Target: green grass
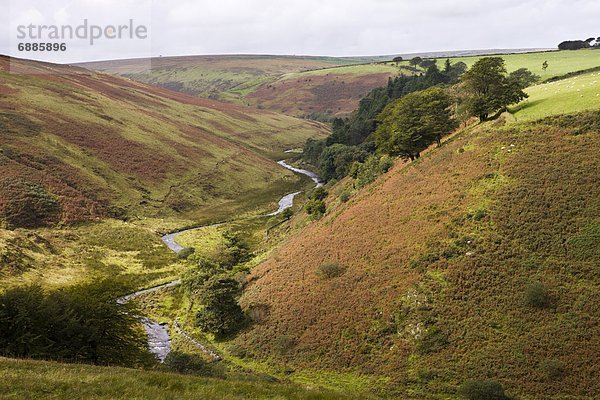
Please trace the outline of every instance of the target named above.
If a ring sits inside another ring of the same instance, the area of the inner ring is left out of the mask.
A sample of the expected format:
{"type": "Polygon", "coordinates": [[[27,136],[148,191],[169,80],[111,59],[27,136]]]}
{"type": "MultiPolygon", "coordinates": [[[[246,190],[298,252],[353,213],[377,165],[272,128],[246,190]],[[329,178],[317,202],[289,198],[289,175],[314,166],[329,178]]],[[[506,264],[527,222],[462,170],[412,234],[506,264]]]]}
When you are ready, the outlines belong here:
{"type": "MultiPolygon", "coordinates": [[[[526,68],[540,76],[542,80],[572,72],[600,66],[600,51],[596,49],[586,49],[577,51],[559,51],[496,55],[496,56],[504,58],[508,72],[521,68],[526,68]],[[542,66],[544,61],[548,61],[548,68],[543,71],[542,66]]],[[[325,68],[303,72],[288,73],[282,78],[296,78],[312,76],[321,76],[329,74],[367,75],[377,73],[397,73],[404,70],[399,69],[393,61],[383,63],[372,63],[325,68]]],[[[460,61],[471,67],[476,61],[485,56],[467,56],[465,57],[449,57],[452,63],[460,61]]],[[[446,58],[439,58],[438,67],[443,68],[443,64],[446,58]]],[[[405,60],[399,63],[400,66],[409,66],[409,61],[405,60]]]]}
{"type": "Polygon", "coordinates": [[[4,399],[31,399],[46,398],[71,400],[75,398],[95,400],[106,399],[142,399],[147,400],[158,399],[213,399],[217,400],[252,399],[312,399],[352,399],[354,395],[347,395],[324,389],[310,388],[289,384],[268,383],[263,381],[230,381],[179,375],[175,374],[110,367],[102,367],[0,358],[0,397],[4,399]]]}
{"type": "Polygon", "coordinates": [[[535,120],[548,116],[557,114],[578,112],[588,110],[597,109],[600,102],[600,73],[596,72],[548,83],[541,84],[525,89],[530,97],[511,109],[511,111],[517,120],[535,120]]]}
{"type": "Polygon", "coordinates": [[[366,64],[363,64],[325,68],[302,72],[289,73],[283,76],[282,79],[295,79],[313,76],[340,75],[349,75],[356,76],[376,74],[397,74],[402,71],[402,70],[395,66],[395,63],[370,63],[366,64]]]}
{"type": "Polygon", "coordinates": [[[208,254],[215,250],[216,247],[223,243],[223,239],[222,234],[225,230],[224,225],[215,225],[200,228],[180,234],[177,238],[178,243],[185,247],[194,247],[198,253],[199,252],[208,254]]]}
{"type": "Polygon", "coordinates": [[[163,245],[158,235],[146,228],[113,220],[60,229],[18,230],[14,231],[0,230],[0,258],[5,264],[0,273],[0,287],[4,288],[14,286],[35,283],[51,288],[65,286],[92,280],[111,278],[123,281],[133,288],[145,287],[176,279],[182,271],[182,266],[171,251],[163,245]]]}
{"type": "MultiPolygon", "coordinates": [[[[600,66],[600,51],[597,49],[584,49],[586,50],[568,51],[538,52],[534,53],[514,54],[500,55],[505,61],[508,72],[521,68],[526,68],[540,76],[542,80],[561,75],[571,72],[578,71],[600,66]],[[548,68],[543,71],[542,66],[544,61],[548,61],[548,68]]],[[[468,68],[483,56],[473,56],[467,57],[450,58],[451,62],[461,61],[467,64],[468,68]]],[[[438,66],[443,67],[444,58],[438,61],[438,66]]]]}

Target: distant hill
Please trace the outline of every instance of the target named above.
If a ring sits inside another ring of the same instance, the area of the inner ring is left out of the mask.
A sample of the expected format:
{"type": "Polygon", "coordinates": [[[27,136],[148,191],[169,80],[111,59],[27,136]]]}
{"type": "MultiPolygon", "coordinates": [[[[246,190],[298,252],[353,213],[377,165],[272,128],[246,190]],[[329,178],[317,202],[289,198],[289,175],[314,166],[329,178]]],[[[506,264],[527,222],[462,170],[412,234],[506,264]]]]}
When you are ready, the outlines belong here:
{"type": "Polygon", "coordinates": [[[336,116],[346,116],[358,107],[358,102],[373,88],[385,85],[389,78],[402,74],[421,73],[423,69],[410,68],[408,61],[415,56],[440,59],[440,68],[445,58],[451,58],[453,62],[462,61],[470,65],[482,55],[504,55],[509,71],[525,66],[544,78],[600,65],[600,52],[561,52],[550,49],[489,49],[401,54],[405,61],[398,63],[388,62],[398,55],[355,57],[320,57],[298,56],[244,55],[195,56],[106,61],[78,64],[86,68],[123,76],[139,81],[168,88],[196,96],[213,98],[283,113],[294,116],[319,120],[329,120],[336,116]],[[542,70],[543,61],[549,61],[548,69],[542,70]]]}
{"type": "Polygon", "coordinates": [[[136,80],[176,90],[201,97],[237,101],[241,101],[247,94],[263,84],[271,81],[286,73],[303,71],[357,63],[362,61],[330,57],[247,55],[210,55],[207,56],[157,57],[159,58],[104,61],[76,64],[82,67],[127,77],[136,80]]]}
{"type": "Polygon", "coordinates": [[[465,50],[457,50],[425,52],[406,53],[402,53],[390,55],[386,55],[371,57],[365,57],[365,60],[372,61],[383,61],[390,60],[396,57],[400,56],[406,59],[410,59],[414,57],[429,58],[450,58],[474,56],[483,56],[532,53],[558,51],[556,48],[524,48],[522,49],[487,49],[465,50]]]}

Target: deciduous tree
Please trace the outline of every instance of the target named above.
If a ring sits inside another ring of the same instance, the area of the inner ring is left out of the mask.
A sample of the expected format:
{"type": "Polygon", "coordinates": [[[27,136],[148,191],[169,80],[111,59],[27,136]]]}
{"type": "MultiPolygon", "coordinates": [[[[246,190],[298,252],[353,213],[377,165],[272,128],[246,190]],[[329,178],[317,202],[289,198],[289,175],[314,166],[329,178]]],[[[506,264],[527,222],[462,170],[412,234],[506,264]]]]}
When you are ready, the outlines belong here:
{"type": "Polygon", "coordinates": [[[380,115],[380,124],[375,134],[377,146],[380,151],[393,155],[404,157],[413,160],[420,157],[420,152],[433,142],[440,142],[442,136],[450,132],[456,126],[456,122],[451,118],[450,108],[451,102],[449,96],[440,87],[435,87],[426,90],[412,93],[390,104],[380,115]]]}
{"type": "Polygon", "coordinates": [[[421,57],[415,56],[417,57],[414,57],[409,61],[410,65],[415,66],[419,65],[423,60],[421,57]]]}
{"type": "Polygon", "coordinates": [[[203,309],[197,313],[197,324],[203,331],[214,334],[219,337],[225,336],[234,332],[240,327],[244,317],[242,310],[237,301],[237,297],[240,293],[241,289],[240,284],[235,280],[227,275],[217,275],[207,279],[198,294],[198,299],[203,305],[203,309]]]}
{"type": "Polygon", "coordinates": [[[462,78],[470,95],[467,105],[472,115],[478,116],[480,121],[484,121],[493,113],[509,105],[520,101],[529,96],[521,90],[524,88],[518,81],[509,79],[507,75],[504,60],[500,57],[484,57],[479,60],[464,74],[462,78]]]}

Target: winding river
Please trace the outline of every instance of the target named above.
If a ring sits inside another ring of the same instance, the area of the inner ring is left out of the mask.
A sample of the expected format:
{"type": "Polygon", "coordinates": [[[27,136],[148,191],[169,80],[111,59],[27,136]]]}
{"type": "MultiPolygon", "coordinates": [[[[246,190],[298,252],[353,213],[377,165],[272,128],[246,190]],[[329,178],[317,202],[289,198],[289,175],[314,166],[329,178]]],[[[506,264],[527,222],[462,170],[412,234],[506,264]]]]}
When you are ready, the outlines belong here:
{"type": "MultiPolygon", "coordinates": [[[[171,341],[169,333],[169,326],[165,323],[159,323],[145,317],[140,319],[148,335],[148,344],[150,350],[162,363],[171,351],[171,341]]],[[[184,248],[174,239],[183,233],[211,226],[221,225],[221,223],[189,229],[165,235],[161,238],[164,244],[175,253],[179,253],[184,248]]],[[[181,284],[181,280],[176,280],[165,284],[154,287],[141,290],[122,297],[117,300],[118,303],[123,304],[139,296],[167,288],[177,286],[181,284]]],[[[279,165],[298,174],[306,175],[315,183],[315,187],[319,187],[323,186],[323,182],[319,176],[311,171],[293,167],[283,160],[278,162],[279,165]]],[[[274,212],[265,216],[274,216],[293,206],[294,198],[302,192],[295,192],[283,196],[279,203],[279,208],[274,212]]],[[[217,354],[212,356],[218,358],[217,354]]]]}

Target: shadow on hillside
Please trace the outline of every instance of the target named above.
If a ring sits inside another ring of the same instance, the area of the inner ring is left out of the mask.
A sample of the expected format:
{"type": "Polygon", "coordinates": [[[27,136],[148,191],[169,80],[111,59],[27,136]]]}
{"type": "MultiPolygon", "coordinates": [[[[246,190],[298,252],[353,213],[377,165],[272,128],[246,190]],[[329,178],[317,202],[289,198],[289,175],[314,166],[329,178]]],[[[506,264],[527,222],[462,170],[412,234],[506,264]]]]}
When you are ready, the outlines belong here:
{"type": "Polygon", "coordinates": [[[545,99],[538,99],[540,100],[530,101],[525,101],[517,105],[513,108],[510,109],[510,112],[513,114],[526,109],[537,105],[545,101],[545,99]]]}

